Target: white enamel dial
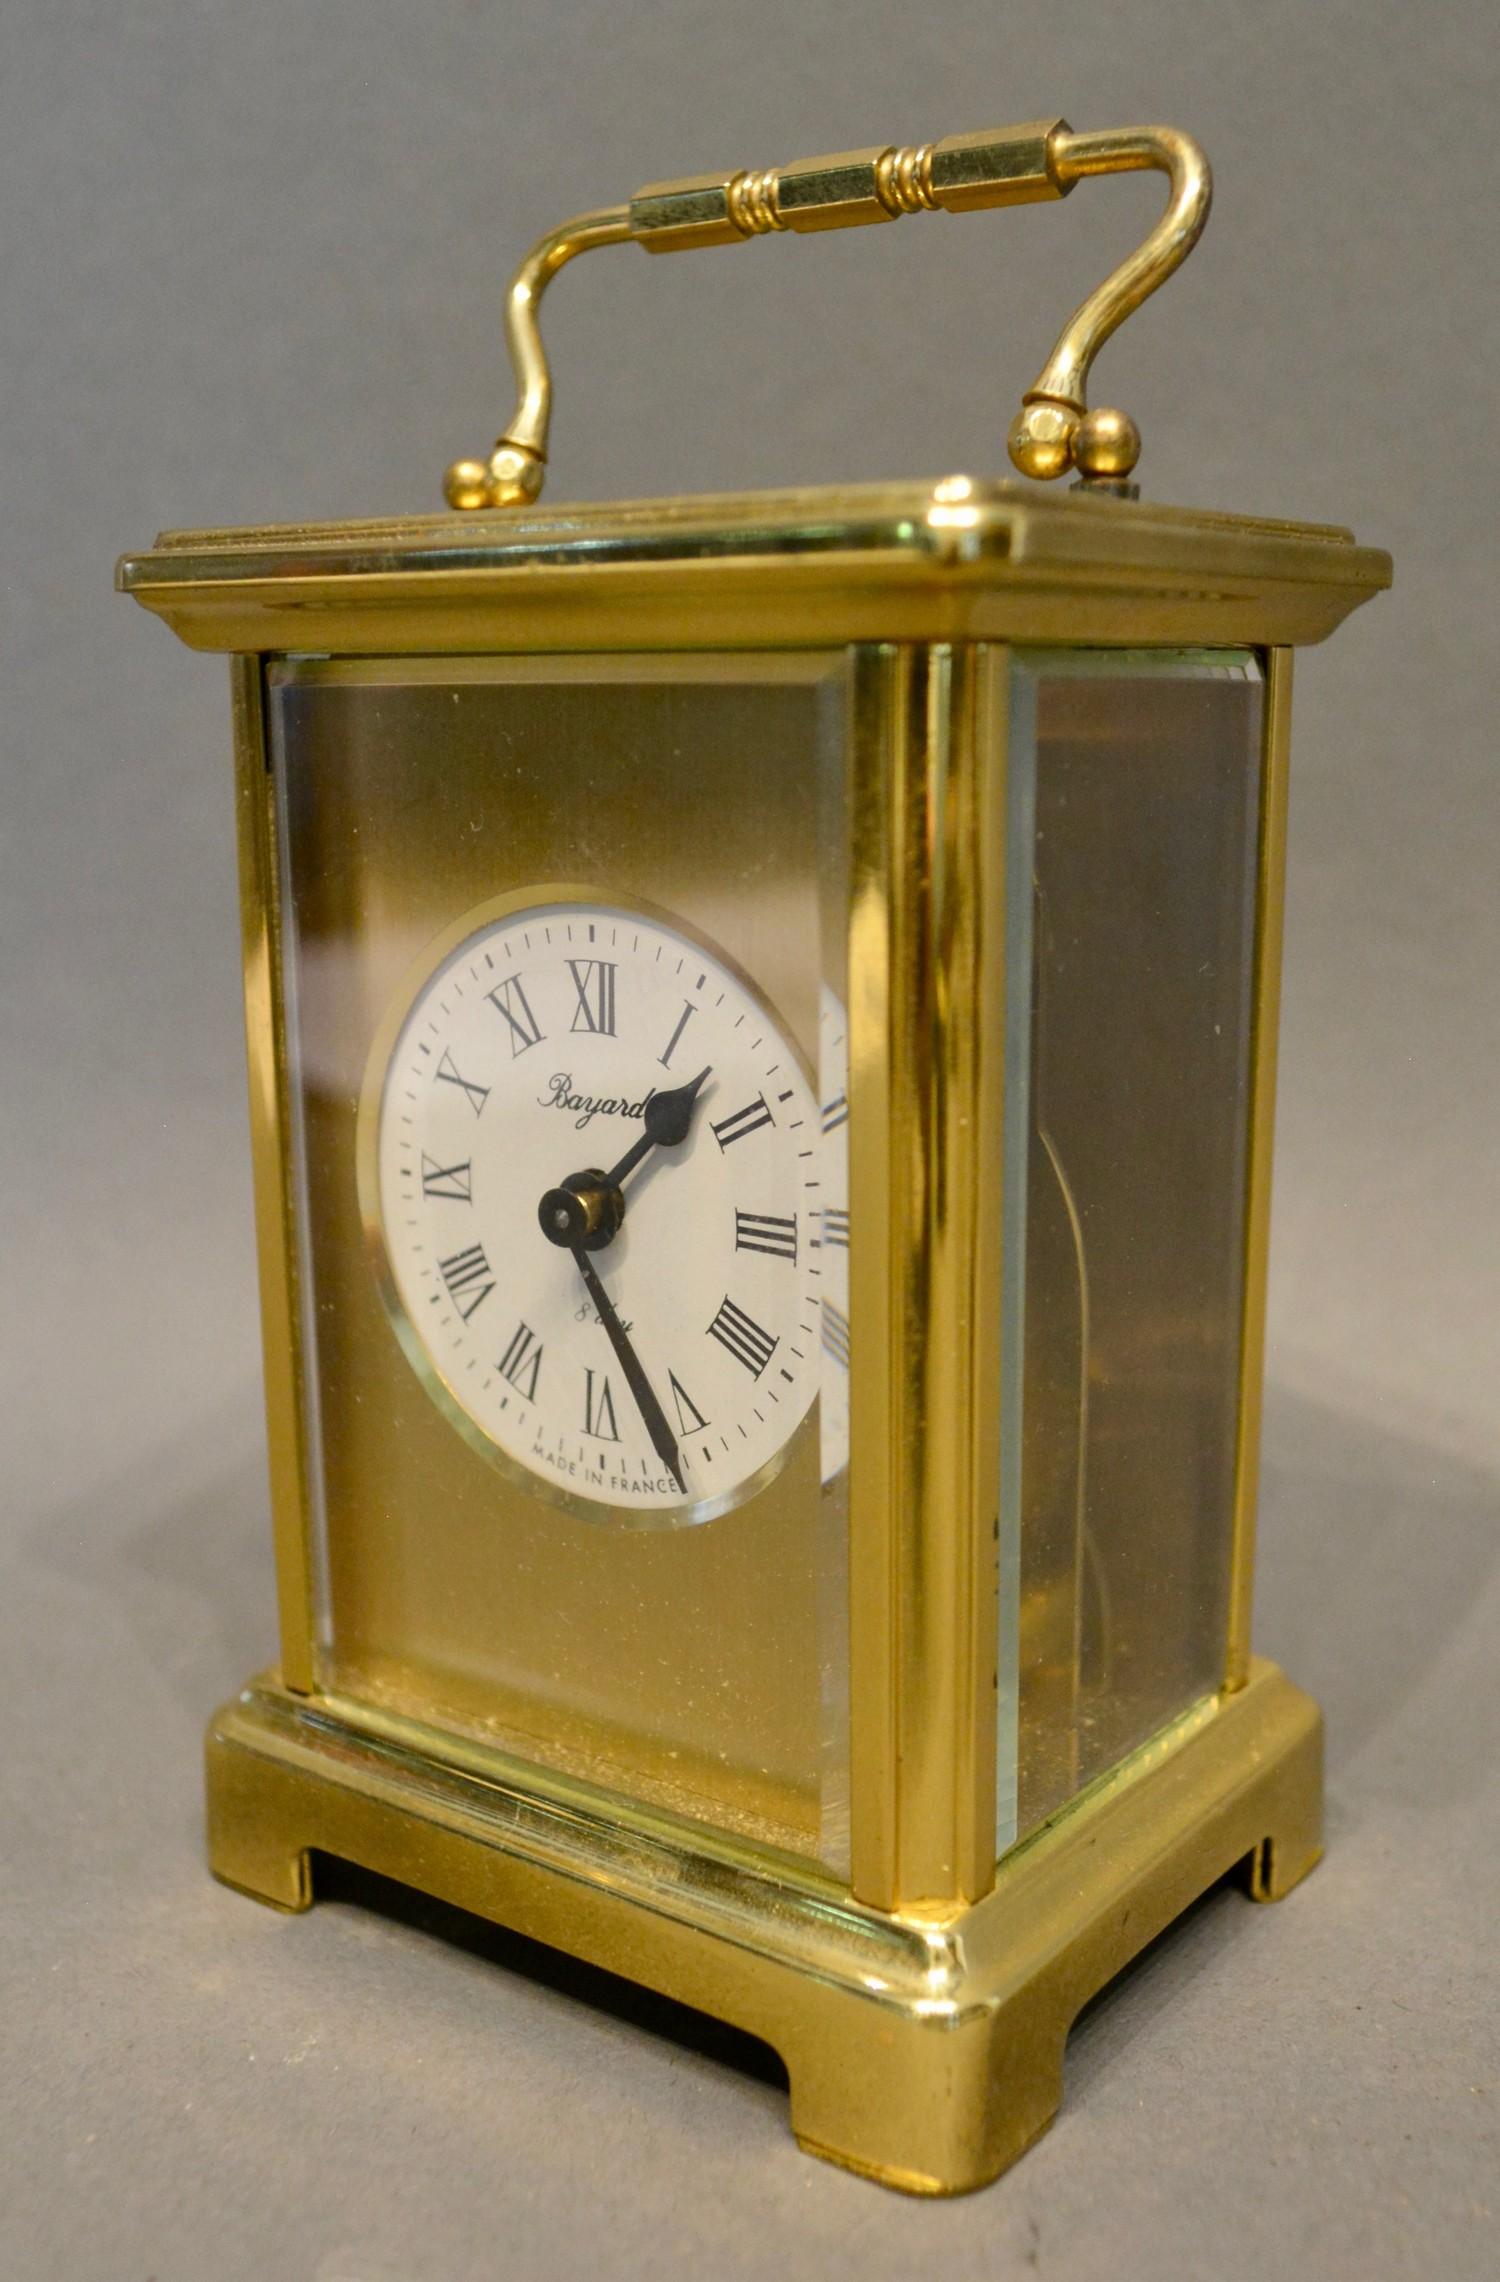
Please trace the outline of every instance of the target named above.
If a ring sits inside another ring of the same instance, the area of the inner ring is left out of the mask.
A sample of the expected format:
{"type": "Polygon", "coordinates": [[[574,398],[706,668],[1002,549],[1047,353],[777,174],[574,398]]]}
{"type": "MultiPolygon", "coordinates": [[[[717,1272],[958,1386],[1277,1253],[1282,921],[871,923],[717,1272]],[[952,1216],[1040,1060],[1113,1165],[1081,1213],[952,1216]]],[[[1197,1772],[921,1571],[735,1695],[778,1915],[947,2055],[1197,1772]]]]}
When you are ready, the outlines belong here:
{"type": "Polygon", "coordinates": [[[819,1388],[822,1340],[821,1115],[798,1054],[745,977],[665,919],[590,902],[556,900],[474,917],[409,998],[390,1049],[378,1044],[362,1106],[362,1181],[394,1323],[419,1374],[468,1439],[552,1497],[602,1518],[604,1508],[659,1525],[707,1519],[746,1498],[775,1472],[819,1388]],[[582,1196],[603,1216],[591,1247],[562,1225],[582,1196]],[[563,1206],[543,1227],[545,1198],[563,1206]]]}

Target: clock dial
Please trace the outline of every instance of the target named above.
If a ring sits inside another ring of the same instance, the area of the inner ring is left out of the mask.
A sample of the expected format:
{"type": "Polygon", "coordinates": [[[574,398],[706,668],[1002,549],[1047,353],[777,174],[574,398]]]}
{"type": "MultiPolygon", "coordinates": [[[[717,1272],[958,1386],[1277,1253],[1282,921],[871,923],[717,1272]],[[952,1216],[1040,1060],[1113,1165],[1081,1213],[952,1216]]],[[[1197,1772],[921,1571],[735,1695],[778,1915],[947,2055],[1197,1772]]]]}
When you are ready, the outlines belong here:
{"type": "Polygon", "coordinates": [[[546,1495],[600,1519],[605,1510],[658,1525],[705,1520],[748,1497],[777,1470],[820,1385],[824,1242],[821,1113],[798,1053],[755,988],[722,957],[660,917],[612,906],[559,899],[477,914],[404,1002],[393,1043],[377,1042],[361,1108],[361,1191],[394,1323],[424,1383],[470,1441],[546,1495]]]}

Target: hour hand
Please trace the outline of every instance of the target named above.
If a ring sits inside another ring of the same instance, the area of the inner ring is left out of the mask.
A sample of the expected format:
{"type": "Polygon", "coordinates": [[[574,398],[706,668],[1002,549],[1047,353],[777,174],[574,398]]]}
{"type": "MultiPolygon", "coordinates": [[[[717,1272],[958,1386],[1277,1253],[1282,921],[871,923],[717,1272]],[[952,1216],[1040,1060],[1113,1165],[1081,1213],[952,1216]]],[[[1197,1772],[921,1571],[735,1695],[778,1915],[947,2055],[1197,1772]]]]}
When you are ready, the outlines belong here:
{"type": "Polygon", "coordinates": [[[691,1128],[699,1091],[711,1073],[711,1067],[705,1067],[695,1078],[678,1087],[654,1094],[645,1107],[642,1134],[616,1165],[603,1176],[603,1186],[617,1189],[626,1176],[653,1147],[676,1148],[687,1139],[691,1128]]]}
{"type": "Polygon", "coordinates": [[[623,1180],[654,1147],[678,1148],[690,1133],[698,1092],[711,1073],[708,1067],[686,1084],[652,1096],[645,1109],[642,1134],[611,1170],[579,1172],[542,1196],[537,1213],[542,1230],[551,1242],[570,1251],[583,1244],[590,1250],[604,1249],[612,1242],[624,1220],[626,1202],[620,1190],[623,1180]]]}

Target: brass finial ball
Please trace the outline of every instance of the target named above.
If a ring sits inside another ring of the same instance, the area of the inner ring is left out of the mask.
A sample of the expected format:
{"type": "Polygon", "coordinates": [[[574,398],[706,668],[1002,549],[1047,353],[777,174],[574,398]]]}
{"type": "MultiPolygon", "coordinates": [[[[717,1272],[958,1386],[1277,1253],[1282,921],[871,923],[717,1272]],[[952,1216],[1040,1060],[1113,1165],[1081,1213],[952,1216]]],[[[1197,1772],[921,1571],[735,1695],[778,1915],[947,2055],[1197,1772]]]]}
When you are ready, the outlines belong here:
{"type": "Polygon", "coordinates": [[[539,496],[544,481],[545,467],[544,461],[528,448],[513,445],[502,440],[495,448],[488,464],[489,504],[499,507],[530,504],[539,496]]]}
{"type": "Polygon", "coordinates": [[[1012,425],[1008,440],[1008,451],[1013,464],[1023,474],[1039,480],[1051,480],[1064,474],[1072,462],[1072,443],[1081,416],[1073,406],[1045,399],[1025,404],[1012,425]]]}
{"type": "Polygon", "coordinates": [[[541,492],[545,470],[543,460],[527,448],[513,445],[501,439],[487,463],[466,457],[451,463],[444,477],[444,493],[450,507],[463,511],[531,504],[541,492]]]}
{"type": "Polygon", "coordinates": [[[450,465],[444,476],[444,492],[449,506],[456,510],[469,511],[480,509],[489,503],[489,472],[484,462],[469,458],[460,458],[450,465]]]}
{"type": "Polygon", "coordinates": [[[1126,412],[1101,406],[1083,417],[1072,438],[1073,462],[1080,476],[1086,479],[1123,479],[1129,477],[1141,455],[1141,436],[1135,422],[1126,412]]]}

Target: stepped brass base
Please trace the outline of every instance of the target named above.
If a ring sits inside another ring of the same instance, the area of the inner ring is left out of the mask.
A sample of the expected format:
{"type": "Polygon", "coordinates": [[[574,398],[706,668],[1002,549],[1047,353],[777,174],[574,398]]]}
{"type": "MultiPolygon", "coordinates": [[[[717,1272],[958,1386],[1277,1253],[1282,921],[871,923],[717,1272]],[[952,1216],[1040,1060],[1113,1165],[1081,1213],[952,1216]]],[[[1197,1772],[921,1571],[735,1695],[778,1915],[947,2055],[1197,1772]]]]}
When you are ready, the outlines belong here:
{"type": "Polygon", "coordinates": [[[1315,1705],[1270,1664],[1255,1662],[1248,1685],[1180,1723],[1007,1860],[989,1896],[945,1917],[882,1913],[852,1902],[832,1881],[519,1762],[503,1762],[341,1699],[292,1695],[272,1677],[257,1681],[215,1718],[208,1737],[209,1851],[215,1875],[258,1899],[293,1910],[314,1898],[312,1856],[325,1853],[405,1883],[726,2020],[772,2045],[789,2070],[792,2127],[804,2148],[911,2193],[955,2193],[990,2182],[1043,2131],[1060,2104],[1065,2037],[1081,2006],[1219,1877],[1243,1864],[1254,1899],[1278,1899],[1314,1865],[1321,1848],[1321,1721],[1315,1705]]]}

